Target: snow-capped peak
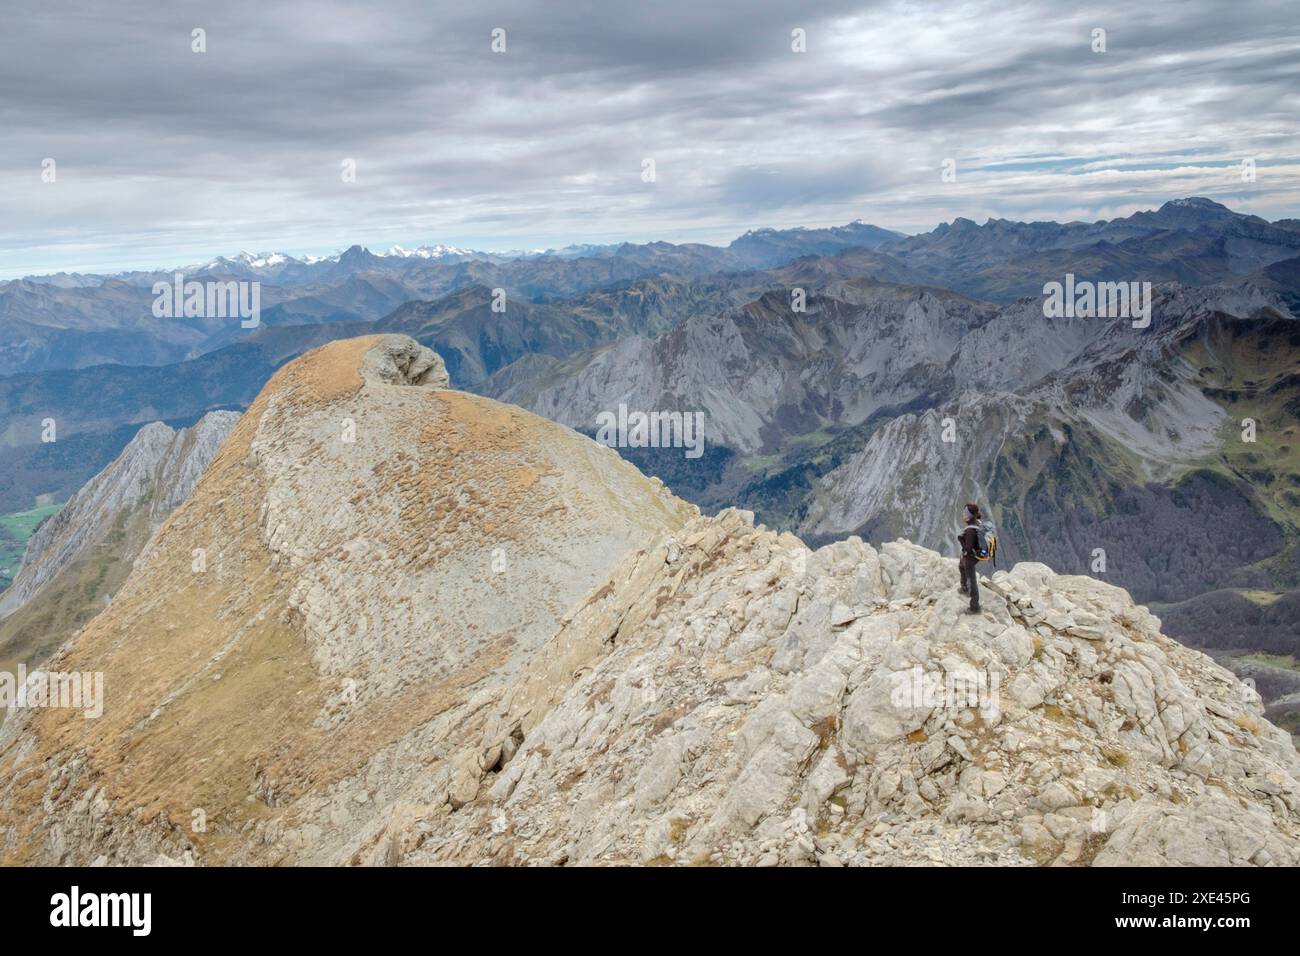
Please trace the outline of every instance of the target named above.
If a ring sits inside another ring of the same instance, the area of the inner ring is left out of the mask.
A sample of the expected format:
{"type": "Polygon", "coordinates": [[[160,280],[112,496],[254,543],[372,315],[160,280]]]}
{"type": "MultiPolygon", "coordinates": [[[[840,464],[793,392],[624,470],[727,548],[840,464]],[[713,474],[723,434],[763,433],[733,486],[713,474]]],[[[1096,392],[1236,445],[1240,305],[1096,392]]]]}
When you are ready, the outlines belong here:
{"type": "Polygon", "coordinates": [[[437,259],[452,255],[464,255],[469,254],[469,250],[437,244],[432,246],[422,246],[409,250],[399,245],[394,245],[383,255],[387,257],[437,259]]]}
{"type": "Polygon", "coordinates": [[[242,251],[232,258],[219,256],[205,264],[202,268],[210,270],[220,268],[224,266],[238,265],[253,269],[272,268],[295,260],[291,256],[281,253],[262,252],[255,254],[246,251],[242,251]]]}
{"type": "Polygon", "coordinates": [[[284,264],[292,258],[281,253],[273,253],[263,252],[252,254],[242,250],[235,259],[251,268],[266,268],[284,264]]]}

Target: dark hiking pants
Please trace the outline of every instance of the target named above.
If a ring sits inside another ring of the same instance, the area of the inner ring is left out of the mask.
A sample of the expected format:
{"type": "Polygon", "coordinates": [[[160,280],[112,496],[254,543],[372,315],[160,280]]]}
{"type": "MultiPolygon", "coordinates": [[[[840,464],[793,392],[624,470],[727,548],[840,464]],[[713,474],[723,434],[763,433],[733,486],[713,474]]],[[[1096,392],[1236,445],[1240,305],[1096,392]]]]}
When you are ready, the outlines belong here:
{"type": "Polygon", "coordinates": [[[961,582],[961,587],[964,592],[970,592],[970,610],[977,611],[980,607],[979,594],[977,578],[978,578],[977,565],[973,562],[968,565],[960,564],[961,582]]]}

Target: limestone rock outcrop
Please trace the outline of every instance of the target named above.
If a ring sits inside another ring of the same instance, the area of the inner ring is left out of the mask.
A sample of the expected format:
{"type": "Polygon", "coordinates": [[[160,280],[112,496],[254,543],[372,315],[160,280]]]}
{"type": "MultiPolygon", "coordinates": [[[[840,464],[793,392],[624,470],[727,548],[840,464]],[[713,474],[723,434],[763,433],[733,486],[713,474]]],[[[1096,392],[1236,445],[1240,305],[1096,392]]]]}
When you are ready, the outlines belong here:
{"type": "Polygon", "coordinates": [[[748,513],[727,510],[626,559],[605,590],[583,606],[547,649],[548,662],[504,698],[481,746],[491,753],[508,732],[522,737],[509,762],[472,803],[438,824],[410,862],[498,860],[571,863],[898,864],[1294,865],[1300,862],[1300,762],[1287,734],[1264,720],[1259,696],[1208,658],[1161,635],[1158,620],[1114,586],[1024,563],[987,579],[983,614],[967,615],[954,561],[901,540],[876,550],[852,538],[810,553],[796,538],[753,527],[748,513]]]}

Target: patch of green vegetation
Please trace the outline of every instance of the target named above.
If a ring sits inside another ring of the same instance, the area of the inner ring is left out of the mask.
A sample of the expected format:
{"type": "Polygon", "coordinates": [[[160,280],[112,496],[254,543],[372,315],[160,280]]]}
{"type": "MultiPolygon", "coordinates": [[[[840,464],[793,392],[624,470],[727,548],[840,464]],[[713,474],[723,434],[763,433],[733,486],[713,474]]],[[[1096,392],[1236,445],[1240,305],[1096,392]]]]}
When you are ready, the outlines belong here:
{"type": "Polygon", "coordinates": [[[59,511],[63,505],[48,505],[29,510],[0,516],[0,590],[7,588],[17,573],[28,541],[42,522],[59,511]]]}
{"type": "Polygon", "coordinates": [[[1282,596],[1282,592],[1241,589],[1236,589],[1238,594],[1255,604],[1262,607],[1272,606],[1282,596]]]}
{"type": "Polygon", "coordinates": [[[785,453],[753,459],[763,465],[752,469],[756,474],[736,492],[735,504],[755,511],[757,520],[775,529],[796,527],[806,512],[808,495],[817,479],[842,464],[867,445],[874,431],[894,417],[893,412],[880,412],[858,426],[835,430],[823,428],[793,440],[785,453]]]}
{"type": "Polygon", "coordinates": [[[1226,656],[1224,660],[1233,664],[1253,664],[1300,673],[1300,663],[1294,655],[1280,655],[1261,652],[1254,652],[1249,654],[1226,656]]]}
{"type": "Polygon", "coordinates": [[[821,428],[816,431],[790,439],[790,445],[809,448],[818,448],[832,441],[836,436],[835,432],[826,428],[821,428]]]}

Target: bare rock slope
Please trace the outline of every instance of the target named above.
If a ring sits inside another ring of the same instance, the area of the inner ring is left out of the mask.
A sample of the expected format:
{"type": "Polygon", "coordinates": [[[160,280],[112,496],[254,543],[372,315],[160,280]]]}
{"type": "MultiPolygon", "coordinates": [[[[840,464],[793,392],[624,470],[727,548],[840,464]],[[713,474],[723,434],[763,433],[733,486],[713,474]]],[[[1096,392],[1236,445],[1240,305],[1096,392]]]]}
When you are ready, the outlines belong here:
{"type": "Polygon", "coordinates": [[[963,615],[954,562],[901,540],[874,550],[854,537],[812,552],[797,538],[755,526],[747,511],[703,517],[605,448],[524,411],[449,390],[437,356],[406,338],[388,336],[332,343],[281,370],[250,409],[192,495],[157,535],[122,594],[54,662],[59,670],[104,670],[107,699],[99,721],[52,710],[22,712],[0,730],[0,859],[6,862],[391,863],[697,863],[1300,864],[1300,761],[1287,735],[1263,719],[1259,698],[1208,658],[1161,636],[1158,620],[1111,585],[1025,563],[988,581],[983,614],[963,615]],[[192,571],[193,549],[207,548],[207,572],[192,571]]]}

